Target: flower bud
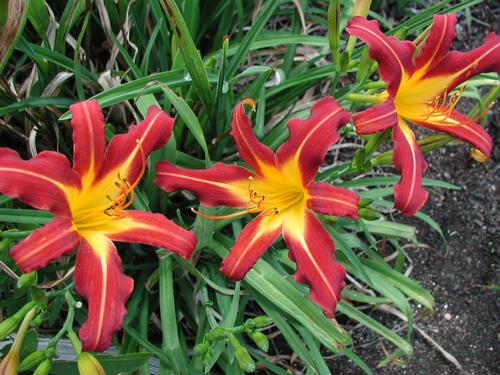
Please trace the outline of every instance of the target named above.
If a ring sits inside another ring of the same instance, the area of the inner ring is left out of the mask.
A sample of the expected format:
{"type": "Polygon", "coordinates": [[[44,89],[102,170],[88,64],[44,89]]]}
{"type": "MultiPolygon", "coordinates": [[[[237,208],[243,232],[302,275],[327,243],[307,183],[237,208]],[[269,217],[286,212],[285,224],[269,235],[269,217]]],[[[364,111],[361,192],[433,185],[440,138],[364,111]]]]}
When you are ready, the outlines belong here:
{"type": "Polygon", "coordinates": [[[31,369],[38,365],[41,362],[46,359],[45,351],[41,350],[40,351],[36,351],[32,353],[25,357],[19,366],[18,369],[19,372],[23,372],[31,369]]]}
{"type": "Polygon", "coordinates": [[[204,355],[209,349],[209,345],[205,343],[199,343],[198,345],[197,343],[193,349],[193,355],[198,356],[204,355]]]}
{"type": "Polygon", "coordinates": [[[229,334],[229,340],[234,350],[236,358],[241,369],[247,372],[254,372],[256,367],[255,363],[244,346],[242,346],[233,334],[229,334]]]}
{"type": "Polygon", "coordinates": [[[207,334],[206,338],[211,341],[216,341],[220,340],[225,339],[227,335],[227,330],[222,327],[217,327],[213,329],[207,334]]]}
{"type": "Polygon", "coordinates": [[[24,306],[12,316],[8,318],[0,323],[0,341],[4,340],[8,336],[16,329],[22,320],[29,311],[36,305],[33,301],[24,306]]]}
{"type": "Polygon", "coordinates": [[[106,375],[106,374],[100,363],[98,361],[93,355],[87,352],[82,352],[84,353],[79,354],[77,358],[77,362],[78,368],[80,375],[106,375]]]}
{"type": "Polygon", "coordinates": [[[5,339],[8,336],[16,329],[19,324],[21,320],[14,315],[6,319],[0,323],[0,341],[5,339]]]}
{"type": "Polygon", "coordinates": [[[40,363],[33,374],[34,375],[48,375],[51,368],[52,362],[50,359],[45,359],[44,361],[40,363]]]}
{"type": "Polygon", "coordinates": [[[360,208],[358,211],[359,217],[365,220],[371,221],[379,219],[381,216],[379,212],[373,209],[367,208],[360,208]]]}
{"type": "Polygon", "coordinates": [[[20,358],[19,357],[19,350],[12,350],[12,348],[2,360],[0,363],[0,374],[5,375],[16,375],[18,374],[17,369],[19,365],[20,358]]]}
{"type": "Polygon", "coordinates": [[[363,208],[364,208],[372,204],[373,202],[373,200],[372,199],[364,198],[360,198],[359,200],[358,207],[363,208]]]}
{"type": "Polygon", "coordinates": [[[21,288],[25,287],[34,286],[38,281],[37,271],[34,271],[33,272],[22,274],[17,282],[17,288],[21,289],[21,288]]]}
{"type": "Polygon", "coordinates": [[[257,346],[260,349],[265,352],[267,352],[269,348],[269,341],[267,336],[261,332],[257,331],[253,331],[249,333],[249,336],[252,340],[257,346]]]}
{"type": "Polygon", "coordinates": [[[479,150],[475,148],[471,148],[470,153],[470,155],[472,158],[480,163],[484,163],[484,162],[488,161],[489,158],[488,155],[487,155],[483,153],[479,150]]]}
{"type": "Polygon", "coordinates": [[[271,323],[272,325],[272,321],[268,316],[262,315],[263,316],[258,316],[254,318],[253,319],[256,328],[262,328],[270,325],[271,323]]]}

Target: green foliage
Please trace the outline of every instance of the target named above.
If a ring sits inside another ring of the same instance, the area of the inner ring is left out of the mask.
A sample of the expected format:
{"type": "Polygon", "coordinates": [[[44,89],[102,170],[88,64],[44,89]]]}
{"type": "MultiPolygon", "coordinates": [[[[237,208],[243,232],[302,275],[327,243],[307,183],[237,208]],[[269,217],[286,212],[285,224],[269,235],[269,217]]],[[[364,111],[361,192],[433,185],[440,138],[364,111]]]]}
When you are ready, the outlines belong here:
{"type": "MultiPolygon", "coordinates": [[[[25,144],[37,150],[58,150],[71,158],[68,106],[81,99],[96,98],[120,129],[107,128],[109,134],[123,132],[128,124],[143,116],[148,104],[157,104],[177,117],[174,134],[169,144],[152,155],[151,169],[137,192],[134,208],[163,213],[197,234],[200,243],[191,261],[138,245],[124,245],[121,251],[125,272],[135,279],[135,289],[127,305],[128,311],[123,330],[113,342],[120,354],[95,356],[108,374],[131,373],[140,368],[145,375],[151,372],[149,361],[153,356],[160,362],[160,373],[198,374],[213,371],[234,374],[261,369],[283,375],[290,363],[279,355],[293,351],[298,357],[294,365],[307,369],[306,373],[329,374],[326,353],[345,356],[369,375],[372,371],[364,361],[362,349],[351,349],[353,324],[360,324],[380,336],[388,347],[407,358],[412,356],[411,340],[417,303],[431,312],[434,304],[432,295],[404,273],[408,261],[403,245],[418,246],[414,225],[398,223],[399,215],[391,216],[392,188],[399,177],[380,175],[381,168],[392,160],[392,151],[380,152],[378,147],[387,140],[388,134],[365,139],[355,138],[352,127],[343,128],[343,136],[354,145],[342,149],[337,160],[318,175],[320,180],[356,190],[362,196],[360,221],[330,217],[320,218],[337,244],[336,256],[346,268],[350,278],[334,320],[325,317],[319,307],[310,300],[307,288],[290,278],[295,269],[281,240],[260,260],[241,282],[232,283],[218,273],[221,258],[226,255],[249,217],[210,222],[189,212],[198,202],[181,193],[165,194],[153,184],[155,161],[168,159],[185,168],[204,168],[214,161],[231,160],[236,150],[228,135],[233,107],[243,98],[254,98],[258,104],[254,117],[255,133],[274,150],[288,137],[287,122],[292,117],[306,118],[313,97],[331,94],[348,110],[360,109],[359,95],[370,95],[384,83],[368,81],[375,70],[365,48],[357,47],[349,55],[343,54],[347,38],[343,30],[353,8],[348,1],[305,1],[179,0],[75,2],[60,3],[31,0],[21,19],[19,31],[5,60],[0,62],[1,77],[0,97],[1,135],[0,146],[16,147],[25,157],[30,153],[25,144]],[[406,318],[406,329],[397,332],[377,321],[373,314],[382,304],[391,306],[406,318]],[[316,30],[303,36],[301,18],[316,30]],[[384,259],[381,248],[393,254],[384,259]],[[281,344],[272,341],[282,336],[281,344]]],[[[51,264],[35,273],[21,276],[21,281],[12,279],[20,273],[8,255],[9,248],[52,219],[51,213],[29,209],[8,197],[0,196],[0,262],[5,273],[0,271],[0,307],[7,318],[0,325],[0,340],[13,333],[28,310],[38,305],[37,330],[55,333],[50,348],[66,335],[78,351],[75,333],[84,316],[73,296],[75,292],[71,277],[73,260],[51,264]],[[43,282],[60,279],[57,284],[47,289],[43,282]]],[[[390,33],[420,34],[430,23],[432,14],[467,9],[480,1],[465,0],[448,7],[446,0],[409,15],[405,1],[397,1],[403,22],[392,25],[372,8],[370,15],[387,27],[390,33]]],[[[478,114],[499,96],[498,75],[484,75],[472,80],[465,94],[477,103],[473,110],[478,114]],[[492,90],[482,99],[477,86],[492,85],[492,90]]],[[[55,354],[38,351],[35,344],[22,368],[32,368],[55,354]]],[[[53,374],[68,374],[77,372],[76,362],[54,361],[49,371],[53,374]]],[[[422,148],[426,152],[449,143],[452,138],[424,138],[422,148]]],[[[426,223],[446,241],[441,227],[429,216],[420,212],[416,217],[426,223]]],[[[424,185],[437,189],[458,189],[450,183],[424,179],[424,185]]],[[[221,214],[217,209],[200,207],[199,212],[221,214]]],[[[0,12],[0,27],[6,16],[0,12]]]]}

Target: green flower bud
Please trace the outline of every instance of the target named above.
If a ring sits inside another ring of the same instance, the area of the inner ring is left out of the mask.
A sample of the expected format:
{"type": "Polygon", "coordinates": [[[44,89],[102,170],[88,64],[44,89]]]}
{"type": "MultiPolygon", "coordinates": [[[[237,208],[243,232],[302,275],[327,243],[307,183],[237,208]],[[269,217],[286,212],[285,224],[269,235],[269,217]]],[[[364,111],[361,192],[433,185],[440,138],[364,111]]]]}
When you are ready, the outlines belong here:
{"type": "Polygon", "coordinates": [[[45,321],[45,317],[41,314],[39,315],[37,315],[33,320],[31,324],[32,327],[38,327],[45,321]]]}
{"type": "Polygon", "coordinates": [[[254,320],[253,319],[249,319],[244,322],[244,327],[246,331],[250,331],[254,329],[256,325],[254,320]]]}
{"type": "Polygon", "coordinates": [[[29,273],[23,274],[21,276],[17,282],[17,288],[22,289],[20,288],[26,287],[33,286],[37,284],[38,280],[37,272],[35,271],[29,273]]]}
{"type": "Polygon", "coordinates": [[[12,316],[8,318],[0,323],[0,341],[4,340],[8,336],[16,329],[22,320],[29,311],[36,305],[33,301],[25,305],[12,316]]]}
{"type": "Polygon", "coordinates": [[[199,343],[198,345],[197,343],[193,349],[193,355],[198,356],[204,355],[209,349],[210,348],[208,344],[204,343],[199,343]]]}
{"type": "Polygon", "coordinates": [[[31,369],[38,365],[41,362],[46,359],[45,351],[41,350],[37,351],[30,354],[26,357],[24,359],[19,366],[18,369],[19,372],[23,372],[31,369]]]}
{"type": "Polygon", "coordinates": [[[359,217],[365,220],[369,220],[370,221],[379,219],[381,216],[379,212],[373,209],[367,208],[360,208],[358,211],[359,217]]]}
{"type": "Polygon", "coordinates": [[[51,368],[52,362],[50,359],[45,359],[44,361],[40,363],[38,367],[36,369],[33,375],[48,375],[51,368]]]}
{"type": "Polygon", "coordinates": [[[258,316],[252,319],[254,321],[256,329],[257,328],[261,328],[266,327],[272,324],[272,320],[268,317],[264,315],[262,316],[258,316]]]}
{"type": "Polygon", "coordinates": [[[343,51],[340,56],[339,63],[341,71],[345,72],[348,68],[350,60],[350,55],[348,51],[343,51]]]}
{"type": "Polygon", "coordinates": [[[17,318],[15,315],[6,319],[0,323],[0,341],[4,340],[4,339],[12,333],[17,327],[20,324],[21,318],[17,318]]]}
{"type": "Polygon", "coordinates": [[[253,331],[249,333],[249,336],[252,340],[257,346],[260,349],[265,352],[267,352],[269,348],[269,341],[267,336],[261,332],[257,331],[253,331]]]}
{"type": "Polygon", "coordinates": [[[241,369],[247,372],[254,372],[256,367],[255,362],[249,354],[245,347],[241,345],[234,335],[230,333],[229,340],[234,350],[236,358],[241,369]]]}
{"type": "Polygon", "coordinates": [[[91,354],[87,352],[82,352],[84,353],[79,354],[77,358],[77,362],[78,368],[80,375],[107,375],[98,360],[91,354]]]}
{"type": "Polygon", "coordinates": [[[373,200],[372,199],[364,198],[360,198],[359,200],[358,207],[363,208],[368,206],[372,204],[373,202],[373,200]]]}
{"type": "Polygon", "coordinates": [[[213,329],[207,334],[206,338],[211,341],[216,341],[220,340],[225,339],[227,335],[227,331],[225,328],[221,327],[217,327],[213,329]]]}

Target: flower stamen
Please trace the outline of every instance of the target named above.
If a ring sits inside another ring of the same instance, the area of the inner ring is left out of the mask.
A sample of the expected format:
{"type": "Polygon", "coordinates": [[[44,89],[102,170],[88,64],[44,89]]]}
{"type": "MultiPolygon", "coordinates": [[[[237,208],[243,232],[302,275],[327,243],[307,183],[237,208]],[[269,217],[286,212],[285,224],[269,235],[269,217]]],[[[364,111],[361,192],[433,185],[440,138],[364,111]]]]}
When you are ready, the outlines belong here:
{"type": "Polygon", "coordinates": [[[136,140],[141,157],[141,171],[133,184],[130,183],[126,177],[121,177],[119,170],[117,174],[118,181],[114,182],[115,186],[122,191],[118,196],[113,198],[109,195],[105,196],[113,203],[107,207],[104,211],[105,214],[112,217],[125,217],[122,211],[129,207],[133,202],[135,198],[135,194],[134,190],[144,175],[146,168],[146,159],[142,145],[139,139],[136,140]]]}

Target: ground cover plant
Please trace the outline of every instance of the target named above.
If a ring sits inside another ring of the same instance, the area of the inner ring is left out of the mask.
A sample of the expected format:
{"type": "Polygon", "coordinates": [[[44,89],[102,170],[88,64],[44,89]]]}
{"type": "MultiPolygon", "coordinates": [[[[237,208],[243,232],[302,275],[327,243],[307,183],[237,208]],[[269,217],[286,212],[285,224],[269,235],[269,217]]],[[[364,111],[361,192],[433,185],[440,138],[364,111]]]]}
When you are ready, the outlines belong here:
{"type": "Polygon", "coordinates": [[[456,13],[469,17],[476,0],[424,4],[416,10],[403,1],[394,3],[395,21],[379,2],[303,1],[94,1],[57,2],[33,1],[6,1],[2,14],[0,121],[0,253],[1,373],[69,374],[168,373],[329,373],[337,358],[346,357],[365,374],[375,371],[363,360],[363,350],[352,346],[352,329],[361,324],[380,336],[385,355],[377,366],[396,366],[411,360],[415,315],[433,311],[433,296],[408,276],[407,246],[419,246],[414,226],[401,223],[402,214],[423,221],[446,240],[439,224],[421,210],[433,190],[459,188],[449,182],[426,179],[424,153],[443,147],[472,147],[470,156],[479,162],[488,161],[493,141],[483,126],[498,94],[500,39],[494,32],[472,51],[454,51],[456,13]],[[398,330],[390,329],[375,318],[378,311],[395,316],[403,322],[398,330]],[[472,103],[466,116],[458,111],[462,97],[472,103]],[[63,344],[71,345],[72,356],[63,355],[63,344]]]}

